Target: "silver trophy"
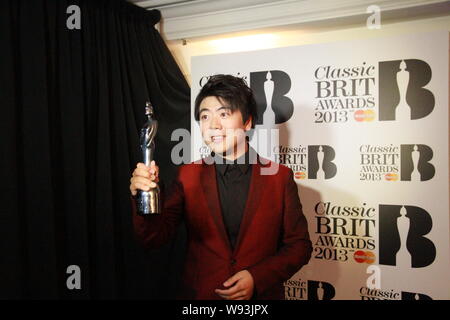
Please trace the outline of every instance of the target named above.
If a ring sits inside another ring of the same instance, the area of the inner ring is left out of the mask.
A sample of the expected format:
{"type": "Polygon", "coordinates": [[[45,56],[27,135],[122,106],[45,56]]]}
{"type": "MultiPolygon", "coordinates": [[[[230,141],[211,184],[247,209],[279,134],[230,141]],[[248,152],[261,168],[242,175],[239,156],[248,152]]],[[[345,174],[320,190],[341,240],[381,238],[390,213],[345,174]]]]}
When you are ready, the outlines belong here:
{"type": "MultiPolygon", "coordinates": [[[[158,123],[154,116],[153,108],[150,102],[147,102],[145,115],[147,116],[147,120],[140,132],[140,145],[143,159],[143,163],[147,166],[150,166],[151,161],[153,160],[155,148],[155,140],[158,124],[158,123]]],[[[156,188],[152,188],[148,191],[138,190],[137,198],[137,211],[139,215],[145,216],[153,214],[160,214],[160,189],[157,183],[156,188]]]]}

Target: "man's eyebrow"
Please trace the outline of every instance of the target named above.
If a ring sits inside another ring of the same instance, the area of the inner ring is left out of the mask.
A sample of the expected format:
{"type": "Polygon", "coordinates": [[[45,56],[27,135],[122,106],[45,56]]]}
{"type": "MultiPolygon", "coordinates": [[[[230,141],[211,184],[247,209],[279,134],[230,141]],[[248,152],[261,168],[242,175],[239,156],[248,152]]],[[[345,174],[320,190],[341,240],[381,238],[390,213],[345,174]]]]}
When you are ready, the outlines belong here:
{"type": "MultiPolygon", "coordinates": [[[[230,110],[230,111],[232,110],[231,107],[227,106],[220,106],[222,107],[218,107],[216,110],[216,111],[225,110],[230,110]]],[[[210,109],[205,108],[201,108],[199,111],[199,115],[200,114],[203,112],[210,112],[210,109]]]]}
{"type": "Polygon", "coordinates": [[[200,113],[208,111],[210,110],[206,108],[202,108],[199,110],[199,114],[202,114],[200,113]]]}
{"type": "Polygon", "coordinates": [[[231,111],[232,110],[231,107],[227,106],[222,106],[218,108],[217,107],[216,111],[225,110],[230,110],[231,111]]]}

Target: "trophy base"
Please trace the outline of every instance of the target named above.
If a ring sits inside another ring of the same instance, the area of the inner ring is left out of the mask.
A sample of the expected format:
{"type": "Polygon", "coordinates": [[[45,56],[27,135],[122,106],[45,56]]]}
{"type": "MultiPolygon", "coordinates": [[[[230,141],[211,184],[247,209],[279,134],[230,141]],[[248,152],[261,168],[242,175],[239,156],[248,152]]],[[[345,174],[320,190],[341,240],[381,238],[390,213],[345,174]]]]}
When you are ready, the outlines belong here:
{"type": "Polygon", "coordinates": [[[137,214],[141,216],[145,216],[159,214],[161,213],[160,206],[159,188],[154,188],[147,192],[143,191],[139,191],[136,200],[137,210],[137,214]]]}

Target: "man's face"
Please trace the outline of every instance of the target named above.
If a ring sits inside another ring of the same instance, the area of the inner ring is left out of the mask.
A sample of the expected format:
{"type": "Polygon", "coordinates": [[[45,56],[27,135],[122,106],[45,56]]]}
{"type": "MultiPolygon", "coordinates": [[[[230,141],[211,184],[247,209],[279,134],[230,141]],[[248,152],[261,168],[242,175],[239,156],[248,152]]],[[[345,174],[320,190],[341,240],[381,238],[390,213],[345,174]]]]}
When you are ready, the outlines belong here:
{"type": "Polygon", "coordinates": [[[208,146],[217,154],[226,154],[227,157],[236,158],[233,156],[239,156],[245,153],[245,132],[251,129],[251,119],[250,117],[244,125],[241,112],[237,110],[233,112],[225,102],[220,100],[214,96],[209,96],[202,101],[199,108],[199,115],[200,127],[203,139],[208,146]]]}

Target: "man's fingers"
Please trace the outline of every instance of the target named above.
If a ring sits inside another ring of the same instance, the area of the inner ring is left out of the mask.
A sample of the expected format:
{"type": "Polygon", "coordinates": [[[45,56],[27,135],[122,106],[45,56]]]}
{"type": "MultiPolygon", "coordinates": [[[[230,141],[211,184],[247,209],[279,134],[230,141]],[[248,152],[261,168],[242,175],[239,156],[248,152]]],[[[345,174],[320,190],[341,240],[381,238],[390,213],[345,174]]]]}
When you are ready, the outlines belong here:
{"type": "Polygon", "coordinates": [[[149,169],[150,171],[150,167],[149,167],[142,163],[138,163],[137,166],[137,168],[143,169],[148,171],[149,169]]]}
{"type": "Polygon", "coordinates": [[[134,172],[133,173],[133,177],[142,177],[149,178],[150,180],[158,182],[159,180],[158,175],[158,171],[156,170],[150,171],[140,168],[136,168],[134,172]]]}
{"type": "Polygon", "coordinates": [[[230,295],[224,294],[219,294],[223,299],[230,300],[242,300],[246,299],[247,295],[245,291],[246,290],[239,290],[239,291],[235,293],[230,295]]]}
{"type": "Polygon", "coordinates": [[[245,299],[247,295],[245,291],[242,290],[233,295],[228,297],[229,300],[243,300],[245,299]]]}
{"type": "Polygon", "coordinates": [[[151,162],[150,167],[150,171],[151,173],[155,173],[158,174],[159,172],[159,168],[156,164],[154,160],[152,161],[151,162]]]}
{"type": "Polygon", "coordinates": [[[240,273],[238,273],[234,275],[224,282],[223,284],[225,287],[229,287],[239,280],[242,277],[238,274],[240,273]]]}
{"type": "Polygon", "coordinates": [[[242,291],[242,287],[239,281],[242,277],[242,273],[237,273],[231,277],[224,282],[223,286],[228,287],[230,288],[224,290],[220,289],[216,289],[215,292],[221,296],[226,299],[228,299],[233,296],[235,296],[240,292],[242,291]]]}
{"type": "Polygon", "coordinates": [[[130,186],[130,190],[133,196],[137,194],[137,190],[148,191],[152,188],[155,188],[156,186],[156,184],[152,182],[150,184],[140,183],[135,183],[130,186]]]}
{"type": "Polygon", "coordinates": [[[136,168],[134,171],[132,176],[130,180],[130,190],[132,195],[134,196],[137,194],[137,190],[148,191],[153,188],[157,187],[156,183],[158,183],[159,179],[158,174],[159,170],[154,161],[152,161],[152,166],[151,168],[142,163],[138,163],[136,168]]]}
{"type": "Polygon", "coordinates": [[[148,180],[157,182],[159,181],[159,177],[158,176],[154,174],[150,174],[147,172],[139,172],[134,175],[134,177],[142,177],[148,179],[148,180]]]}
{"type": "Polygon", "coordinates": [[[156,184],[149,179],[147,178],[137,176],[135,177],[134,177],[130,180],[131,184],[131,186],[135,188],[135,189],[139,189],[144,191],[148,191],[151,187],[152,188],[156,187],[156,184]]]}
{"type": "Polygon", "coordinates": [[[133,176],[139,176],[146,177],[150,177],[150,173],[149,170],[148,170],[141,168],[136,168],[133,174],[133,176]]]}
{"type": "Polygon", "coordinates": [[[149,191],[150,189],[150,185],[142,183],[135,183],[136,190],[137,189],[145,191],[149,191]]]}
{"type": "Polygon", "coordinates": [[[155,163],[153,160],[150,165],[151,166],[146,166],[146,165],[142,163],[138,163],[135,171],[136,175],[139,171],[139,175],[141,175],[145,176],[144,172],[156,175],[157,177],[159,174],[159,168],[155,163]]]}
{"type": "Polygon", "coordinates": [[[150,185],[151,181],[151,179],[145,177],[139,176],[135,176],[131,178],[130,181],[132,184],[139,183],[147,185],[150,185]]]}
{"type": "Polygon", "coordinates": [[[233,295],[242,290],[240,286],[237,284],[232,287],[228,289],[223,290],[221,289],[216,289],[215,292],[220,295],[229,296],[233,295]]]}

